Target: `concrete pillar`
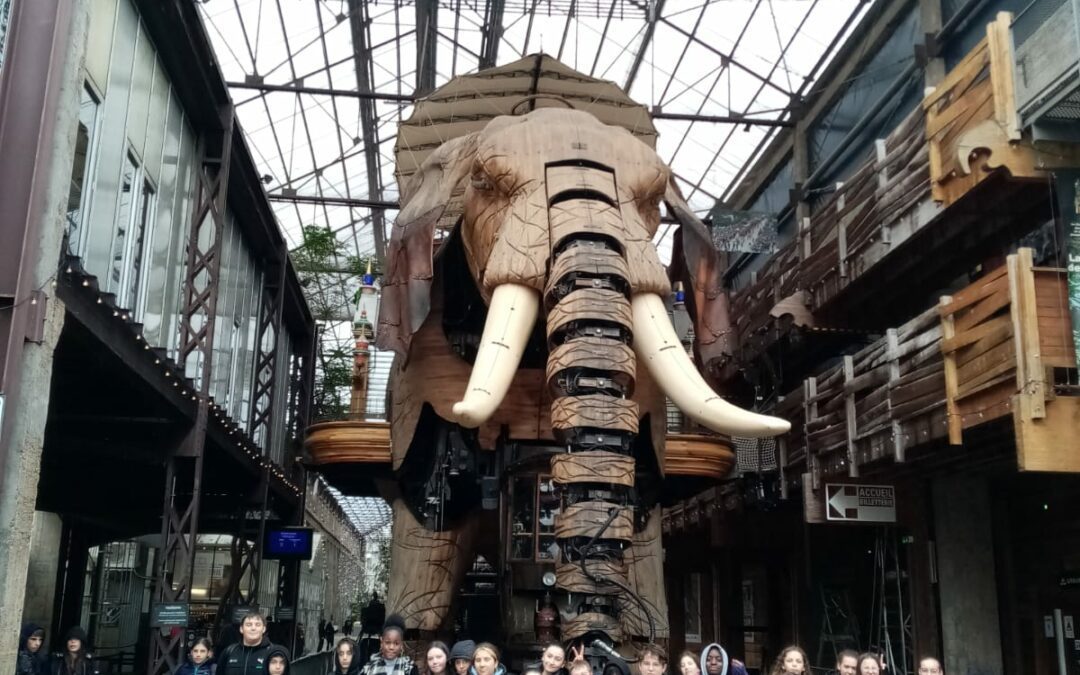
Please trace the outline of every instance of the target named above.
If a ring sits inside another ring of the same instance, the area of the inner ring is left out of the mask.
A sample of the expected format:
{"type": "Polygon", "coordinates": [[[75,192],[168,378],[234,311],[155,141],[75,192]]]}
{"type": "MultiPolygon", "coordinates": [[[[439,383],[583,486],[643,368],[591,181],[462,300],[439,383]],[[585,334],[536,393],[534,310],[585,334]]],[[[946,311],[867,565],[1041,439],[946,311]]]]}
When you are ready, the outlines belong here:
{"type": "Polygon", "coordinates": [[[47,512],[34,511],[23,613],[23,622],[33,622],[46,627],[52,624],[61,539],[63,527],[59,515],[47,512]]]}
{"type": "Polygon", "coordinates": [[[949,476],[935,479],[933,485],[939,600],[945,672],[969,675],[1000,675],[1003,671],[1003,666],[989,485],[984,477],[949,476]]]}
{"type": "Polygon", "coordinates": [[[57,57],[48,73],[47,89],[56,87],[55,106],[48,106],[44,114],[53,116],[56,132],[38,141],[38,156],[25,158],[26,170],[46,177],[46,185],[34,185],[43,197],[32,206],[31,218],[41,218],[36,233],[37,261],[31,261],[34,287],[41,287],[48,297],[41,342],[26,342],[22,351],[18,389],[7,393],[8,401],[4,415],[11,418],[10,440],[2,447],[4,471],[0,473],[0,599],[0,672],[13,672],[24,601],[42,449],[48,409],[53,355],[63,323],[64,309],[51,286],[57,268],[65,224],[65,215],[75,142],[81,87],[80,65],[85,47],[90,3],[86,0],[38,0],[14,5],[12,30],[23,30],[18,43],[9,43],[4,69],[26,67],[28,55],[18,53],[24,48],[33,53],[35,44],[49,45],[57,57]],[[36,13],[54,13],[55,21],[28,21],[16,28],[18,12],[32,9],[36,13]]]}

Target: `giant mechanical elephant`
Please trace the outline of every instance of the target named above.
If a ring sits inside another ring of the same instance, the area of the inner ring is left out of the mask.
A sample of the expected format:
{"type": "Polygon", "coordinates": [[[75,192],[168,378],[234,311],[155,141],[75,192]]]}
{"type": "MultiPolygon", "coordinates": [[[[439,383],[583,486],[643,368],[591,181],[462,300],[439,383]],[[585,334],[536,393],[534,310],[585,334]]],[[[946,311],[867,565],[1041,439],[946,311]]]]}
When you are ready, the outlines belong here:
{"type": "Polygon", "coordinates": [[[721,270],[704,226],[692,216],[660,157],[625,129],[604,124],[584,111],[547,107],[523,115],[495,117],[480,131],[442,143],[403,187],[402,208],[389,244],[377,343],[398,353],[390,382],[392,458],[398,481],[383,488],[394,500],[394,528],[388,609],[403,613],[410,629],[443,630],[456,592],[477,550],[497,564],[505,525],[483,515],[498,507],[505,472],[526,459],[548,462],[563,502],[556,520],[555,590],[572,599],[562,604],[562,639],[599,637],[609,643],[655,635],[666,622],[655,485],[663,475],[665,395],[690,418],[719,433],[748,437],[774,436],[790,429],[786,421],[745,411],[724,401],[708,387],[673,329],[667,304],[673,285],[654,245],[663,200],[681,224],[671,268],[688,289],[700,358],[707,360],[725,346],[728,302],[718,283],[721,270]]]}

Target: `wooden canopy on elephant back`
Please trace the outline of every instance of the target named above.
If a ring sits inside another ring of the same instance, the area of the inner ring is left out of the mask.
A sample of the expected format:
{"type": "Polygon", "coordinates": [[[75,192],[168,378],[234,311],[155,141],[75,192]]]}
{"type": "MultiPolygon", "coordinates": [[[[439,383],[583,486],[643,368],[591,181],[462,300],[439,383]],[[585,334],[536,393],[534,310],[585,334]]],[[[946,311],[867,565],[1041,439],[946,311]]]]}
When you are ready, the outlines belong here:
{"type": "Polygon", "coordinates": [[[506,65],[454,78],[417,103],[410,117],[400,125],[395,145],[396,177],[399,185],[404,185],[429,155],[444,142],[480,130],[494,117],[512,115],[543,107],[569,107],[591,113],[603,123],[625,128],[650,147],[655,148],[657,133],[647,108],[635,102],[614,82],[589,77],[574,70],[546,54],[535,54],[506,65]]]}

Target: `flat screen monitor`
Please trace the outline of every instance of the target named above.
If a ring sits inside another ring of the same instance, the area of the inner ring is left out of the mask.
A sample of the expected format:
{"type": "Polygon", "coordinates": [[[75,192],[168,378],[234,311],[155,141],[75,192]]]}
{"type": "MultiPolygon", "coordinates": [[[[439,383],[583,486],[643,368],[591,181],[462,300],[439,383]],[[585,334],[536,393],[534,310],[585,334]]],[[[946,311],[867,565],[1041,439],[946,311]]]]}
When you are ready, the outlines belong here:
{"type": "Polygon", "coordinates": [[[313,529],[301,527],[267,527],[262,558],[273,560],[311,560],[313,553],[313,529]]]}

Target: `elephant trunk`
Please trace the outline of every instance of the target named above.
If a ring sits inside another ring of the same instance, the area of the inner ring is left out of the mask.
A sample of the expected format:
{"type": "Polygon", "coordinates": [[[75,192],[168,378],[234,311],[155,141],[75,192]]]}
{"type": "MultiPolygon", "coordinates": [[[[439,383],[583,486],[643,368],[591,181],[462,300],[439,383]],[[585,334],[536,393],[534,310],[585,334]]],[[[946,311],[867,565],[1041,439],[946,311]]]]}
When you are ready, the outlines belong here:
{"type": "MultiPolygon", "coordinates": [[[[558,204],[559,217],[551,217],[551,239],[554,246],[544,296],[547,313],[546,329],[549,350],[546,375],[549,390],[552,392],[551,427],[555,438],[569,451],[552,457],[552,478],[562,486],[562,511],[556,517],[555,534],[561,553],[556,569],[556,586],[582,600],[562,624],[562,640],[602,638],[606,643],[619,642],[627,638],[620,609],[628,601],[628,569],[622,555],[633,543],[635,462],[631,453],[639,422],[638,406],[631,399],[637,366],[633,348],[633,310],[626,257],[617,237],[609,234],[618,228],[618,208],[600,191],[569,189],[566,193],[548,194],[551,205],[558,204]]],[[[604,184],[605,175],[584,177],[582,183],[588,185],[604,184]]],[[[598,168],[584,171],[610,175],[598,168]]]]}

